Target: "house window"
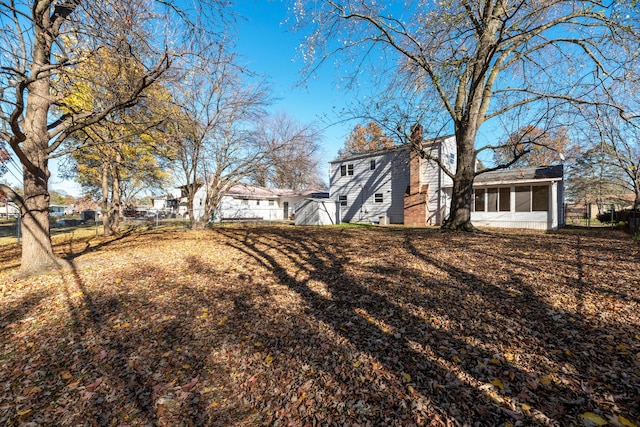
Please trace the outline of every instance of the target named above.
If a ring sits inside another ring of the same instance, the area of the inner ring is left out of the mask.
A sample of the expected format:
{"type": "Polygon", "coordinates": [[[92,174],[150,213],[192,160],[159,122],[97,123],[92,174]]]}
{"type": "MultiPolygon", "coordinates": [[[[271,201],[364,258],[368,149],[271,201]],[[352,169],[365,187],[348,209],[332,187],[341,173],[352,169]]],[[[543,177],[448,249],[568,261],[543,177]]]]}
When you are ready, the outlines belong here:
{"type": "Polygon", "coordinates": [[[374,159],[373,158],[370,162],[370,170],[374,170],[376,167],[376,160],[374,159]]]}
{"type": "Polygon", "coordinates": [[[549,211],[549,186],[532,186],[532,211],[549,211]]]}
{"type": "Polygon", "coordinates": [[[449,164],[452,165],[455,163],[455,155],[454,153],[450,153],[449,156],[449,164]]]}
{"type": "Polygon", "coordinates": [[[341,206],[347,206],[347,196],[339,196],[340,207],[341,206]]]}
{"type": "Polygon", "coordinates": [[[477,189],[474,193],[474,210],[477,212],[484,212],[485,210],[485,190],[483,189],[477,189]]]}
{"type": "Polygon", "coordinates": [[[241,205],[246,206],[248,206],[248,200],[246,199],[242,199],[241,201],[241,205]]]}
{"type": "Polygon", "coordinates": [[[274,206],[274,200],[269,200],[268,203],[269,206],[274,206]]]}
{"type": "Polygon", "coordinates": [[[260,200],[256,200],[256,206],[259,206],[260,204],[260,200]]]}
{"type": "Polygon", "coordinates": [[[346,165],[341,165],[340,168],[340,175],[342,176],[346,176],[347,172],[347,168],[346,165]]]}
{"type": "Polygon", "coordinates": [[[510,201],[510,196],[511,192],[509,187],[504,187],[499,189],[499,211],[504,212],[508,212],[511,210],[510,201]]]}
{"type": "Polygon", "coordinates": [[[374,196],[375,203],[383,203],[383,193],[375,193],[374,196]]]}
{"type": "Polygon", "coordinates": [[[354,166],[353,164],[349,164],[348,166],[347,164],[347,174],[351,176],[354,174],[354,166]]]}
{"type": "Polygon", "coordinates": [[[515,200],[516,204],[515,208],[516,212],[530,212],[531,208],[530,187],[528,186],[516,186],[515,189],[515,200]]]}
{"type": "Polygon", "coordinates": [[[487,190],[487,211],[490,212],[497,212],[498,210],[498,194],[499,196],[498,188],[490,188],[488,189],[487,190]]]}

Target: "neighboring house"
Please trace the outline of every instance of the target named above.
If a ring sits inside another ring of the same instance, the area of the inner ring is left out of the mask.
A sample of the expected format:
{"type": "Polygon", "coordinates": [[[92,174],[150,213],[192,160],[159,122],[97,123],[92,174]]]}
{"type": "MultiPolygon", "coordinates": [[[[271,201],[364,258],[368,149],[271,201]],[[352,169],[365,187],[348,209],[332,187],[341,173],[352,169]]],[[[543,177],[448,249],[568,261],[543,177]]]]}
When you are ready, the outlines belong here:
{"type": "MultiPolygon", "coordinates": [[[[453,181],[433,160],[424,159],[407,145],[335,160],[330,163],[330,198],[340,206],[336,222],[365,222],[399,224],[413,226],[442,225],[448,215],[451,201],[453,181]]],[[[480,174],[475,178],[471,218],[475,225],[496,227],[554,229],[565,223],[562,210],[564,197],[562,166],[535,168],[524,168],[480,174]]],[[[455,171],[457,162],[455,140],[453,135],[428,141],[423,144],[423,151],[432,159],[437,159],[450,171],[455,171]]]]}
{"type": "Polygon", "coordinates": [[[13,217],[17,217],[21,214],[18,206],[2,193],[0,191],[0,217],[4,217],[6,218],[13,217]]]}
{"type": "Polygon", "coordinates": [[[75,204],[73,207],[74,212],[78,213],[87,210],[100,211],[101,209],[100,204],[92,199],[84,197],[84,198],[77,199],[75,204]]]}
{"type": "Polygon", "coordinates": [[[583,219],[596,219],[601,214],[611,214],[612,211],[617,212],[624,210],[632,210],[635,198],[634,193],[625,193],[621,194],[616,194],[601,196],[601,203],[594,202],[595,197],[591,195],[586,195],[588,202],[580,201],[572,203],[568,202],[565,208],[565,215],[567,221],[578,222],[583,219]]]}
{"type": "Polygon", "coordinates": [[[73,205],[63,205],[51,204],[49,207],[49,212],[50,216],[59,217],[61,217],[67,215],[71,215],[73,211],[73,205]]]}
{"type": "Polygon", "coordinates": [[[151,206],[150,210],[156,212],[173,213],[177,213],[180,203],[180,198],[177,197],[170,193],[160,196],[151,195],[151,206]]]}
{"type": "MultiPolygon", "coordinates": [[[[320,194],[314,190],[305,190],[299,191],[284,189],[274,189],[241,184],[237,184],[230,188],[223,197],[215,212],[214,221],[237,220],[250,220],[279,221],[292,219],[298,203],[305,199],[320,194]]],[[[205,215],[206,186],[202,186],[197,191],[194,197],[193,207],[194,217],[198,220],[205,215]]]]}

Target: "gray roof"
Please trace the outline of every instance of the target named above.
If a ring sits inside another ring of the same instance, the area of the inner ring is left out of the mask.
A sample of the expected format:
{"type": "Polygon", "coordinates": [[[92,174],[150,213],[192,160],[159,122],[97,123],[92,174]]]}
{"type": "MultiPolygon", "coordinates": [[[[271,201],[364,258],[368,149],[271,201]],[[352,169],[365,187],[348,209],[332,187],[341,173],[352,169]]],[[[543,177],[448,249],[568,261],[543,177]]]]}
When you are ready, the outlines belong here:
{"type": "Polygon", "coordinates": [[[549,180],[563,177],[563,165],[556,165],[552,166],[528,167],[493,171],[484,173],[482,173],[475,178],[474,183],[479,184],[483,183],[501,181],[510,182],[522,180],[534,180],[538,179],[543,180],[549,180]]]}
{"type": "Polygon", "coordinates": [[[315,189],[299,190],[268,188],[243,184],[236,184],[228,190],[227,195],[236,197],[257,198],[272,198],[287,197],[306,196],[310,196],[315,193],[319,193],[319,191],[315,189]]]}

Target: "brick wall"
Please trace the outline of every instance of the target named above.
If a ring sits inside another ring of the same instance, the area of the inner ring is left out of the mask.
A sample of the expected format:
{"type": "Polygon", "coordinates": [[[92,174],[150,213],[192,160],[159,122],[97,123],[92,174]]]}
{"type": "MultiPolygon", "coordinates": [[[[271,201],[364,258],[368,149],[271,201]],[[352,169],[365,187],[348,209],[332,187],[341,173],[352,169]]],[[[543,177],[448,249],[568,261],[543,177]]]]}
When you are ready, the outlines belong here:
{"type": "Polygon", "coordinates": [[[421,159],[417,152],[410,152],[410,181],[408,193],[405,193],[404,202],[404,224],[408,226],[414,226],[419,227],[426,226],[428,213],[427,207],[428,185],[421,183],[421,159]]]}

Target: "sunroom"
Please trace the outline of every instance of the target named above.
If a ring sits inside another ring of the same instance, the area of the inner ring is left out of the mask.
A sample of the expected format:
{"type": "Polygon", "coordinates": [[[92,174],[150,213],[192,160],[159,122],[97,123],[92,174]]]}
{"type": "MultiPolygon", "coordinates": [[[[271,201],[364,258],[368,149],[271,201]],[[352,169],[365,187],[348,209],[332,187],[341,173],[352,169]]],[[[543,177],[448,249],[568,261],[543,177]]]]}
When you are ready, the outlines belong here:
{"type": "Polygon", "coordinates": [[[545,167],[521,168],[504,171],[496,171],[478,175],[474,183],[471,219],[474,225],[482,227],[517,228],[531,229],[554,230],[564,225],[563,204],[563,165],[545,167]]]}

